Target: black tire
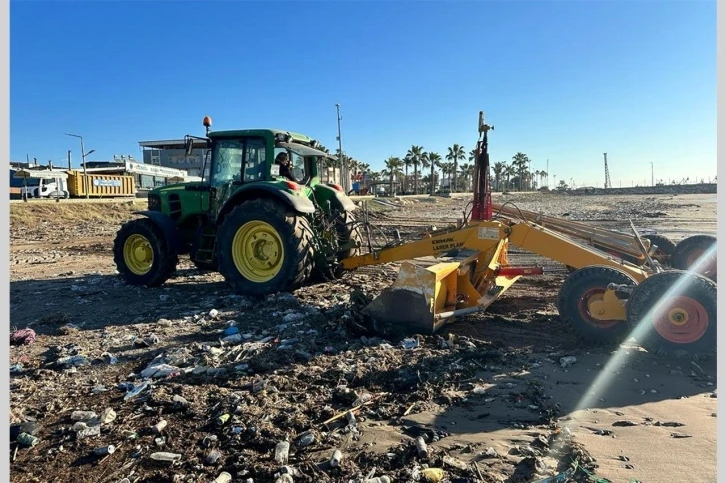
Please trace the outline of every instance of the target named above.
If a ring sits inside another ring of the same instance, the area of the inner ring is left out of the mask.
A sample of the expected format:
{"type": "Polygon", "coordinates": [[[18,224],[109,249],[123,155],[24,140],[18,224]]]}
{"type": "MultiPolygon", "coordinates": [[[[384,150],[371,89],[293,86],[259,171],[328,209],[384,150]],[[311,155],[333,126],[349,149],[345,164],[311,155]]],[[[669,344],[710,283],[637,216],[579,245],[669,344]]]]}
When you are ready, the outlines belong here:
{"type": "Polygon", "coordinates": [[[289,207],[271,199],[257,199],[245,202],[233,209],[225,218],[218,232],[217,245],[218,269],[235,292],[241,295],[263,295],[294,290],[303,284],[309,277],[314,266],[312,236],[312,230],[307,219],[298,215],[289,207]],[[232,248],[235,235],[244,224],[251,221],[262,221],[272,226],[280,238],[283,249],[282,265],[276,274],[269,280],[257,282],[248,279],[238,269],[234,261],[232,248]]]}
{"type": "Polygon", "coordinates": [[[694,273],[673,270],[654,274],[643,281],[633,291],[628,302],[628,325],[638,343],[649,352],[668,357],[686,357],[694,359],[715,354],[717,349],[717,290],[716,283],[703,276],[694,273]],[[676,322],[683,314],[687,314],[686,321],[676,322]]]}
{"type": "Polygon", "coordinates": [[[670,259],[671,265],[674,269],[685,271],[692,271],[692,266],[701,254],[707,252],[714,246],[712,254],[698,267],[697,273],[710,279],[715,282],[717,278],[717,268],[716,237],[708,235],[696,235],[684,239],[676,245],[670,259]]]}
{"type": "Polygon", "coordinates": [[[569,324],[583,341],[598,345],[622,343],[628,332],[625,320],[619,321],[599,321],[588,316],[586,303],[588,298],[605,291],[610,283],[635,286],[637,282],[629,275],[612,267],[596,265],[585,267],[575,271],[568,275],[560,289],[558,296],[557,305],[560,317],[569,324]]]}
{"type": "Polygon", "coordinates": [[[179,258],[170,248],[161,230],[150,220],[145,218],[128,221],[118,230],[113,246],[114,261],[118,271],[126,283],[137,286],[157,287],[163,284],[175,272],[179,258]],[[132,235],[139,235],[145,238],[149,243],[153,257],[150,269],[145,273],[135,273],[129,266],[124,256],[124,246],[132,235]]]}
{"type": "MultiPolygon", "coordinates": [[[[364,242],[362,234],[354,216],[352,212],[347,211],[336,218],[336,233],[339,245],[344,245],[352,241],[362,246],[364,242]]],[[[362,252],[360,248],[355,247],[343,251],[337,254],[336,260],[339,264],[343,259],[358,255],[362,252]]],[[[331,271],[334,278],[341,278],[345,272],[341,266],[337,266],[331,271]]]]}
{"type": "MultiPolygon", "coordinates": [[[[363,236],[360,230],[360,226],[356,221],[354,214],[350,211],[345,211],[342,215],[337,218],[336,227],[336,231],[340,245],[344,245],[352,241],[362,246],[364,242],[363,236]]],[[[361,248],[351,248],[338,255],[338,261],[350,257],[359,255],[361,252],[361,248]]]]}
{"type": "Polygon", "coordinates": [[[660,262],[663,266],[670,265],[670,258],[676,246],[675,242],[667,236],[659,234],[648,234],[641,237],[648,240],[652,243],[651,244],[657,246],[656,252],[652,257],[660,262]]]}

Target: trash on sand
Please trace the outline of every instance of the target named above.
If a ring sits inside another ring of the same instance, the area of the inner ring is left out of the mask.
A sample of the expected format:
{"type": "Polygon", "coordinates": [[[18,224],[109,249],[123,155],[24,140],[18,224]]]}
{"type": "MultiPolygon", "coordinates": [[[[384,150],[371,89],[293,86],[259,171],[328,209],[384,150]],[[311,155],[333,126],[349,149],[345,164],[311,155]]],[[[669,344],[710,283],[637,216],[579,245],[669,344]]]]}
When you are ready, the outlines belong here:
{"type": "Polygon", "coordinates": [[[419,347],[419,343],[418,339],[412,338],[406,338],[401,341],[401,346],[405,349],[413,349],[419,347]]]}
{"type": "Polygon", "coordinates": [[[116,449],[114,445],[109,445],[100,447],[94,449],[94,454],[101,456],[109,455],[114,453],[116,449]]]}
{"type": "Polygon", "coordinates": [[[342,459],[342,455],[341,451],[336,449],[333,454],[330,461],[330,466],[334,468],[339,466],[342,459]]]}
{"type": "Polygon", "coordinates": [[[275,450],[274,460],[279,464],[286,464],[288,460],[288,456],[289,452],[290,444],[288,441],[282,441],[277,444],[275,450]]]}
{"type": "Polygon", "coordinates": [[[10,341],[11,345],[16,345],[31,344],[35,341],[36,337],[36,332],[32,329],[27,328],[25,329],[21,329],[14,332],[10,335],[10,341]]]}
{"type": "Polygon", "coordinates": [[[134,387],[130,390],[127,393],[124,397],[124,400],[128,400],[136,396],[146,389],[149,385],[148,381],[145,381],[139,385],[134,387]]]}
{"type": "Polygon", "coordinates": [[[567,357],[563,357],[559,360],[561,367],[565,368],[577,362],[577,358],[573,356],[565,356],[567,357]]]}
{"type": "Polygon", "coordinates": [[[445,475],[444,471],[439,468],[427,468],[421,471],[421,475],[426,482],[431,483],[437,483],[443,480],[445,475]]]}
{"type": "Polygon", "coordinates": [[[424,441],[423,437],[419,436],[415,440],[415,446],[418,456],[423,459],[428,458],[429,454],[428,452],[428,448],[425,441],[424,441]]]}
{"type": "Polygon", "coordinates": [[[27,433],[23,432],[18,435],[17,440],[21,445],[33,447],[40,441],[39,438],[27,433]]]}

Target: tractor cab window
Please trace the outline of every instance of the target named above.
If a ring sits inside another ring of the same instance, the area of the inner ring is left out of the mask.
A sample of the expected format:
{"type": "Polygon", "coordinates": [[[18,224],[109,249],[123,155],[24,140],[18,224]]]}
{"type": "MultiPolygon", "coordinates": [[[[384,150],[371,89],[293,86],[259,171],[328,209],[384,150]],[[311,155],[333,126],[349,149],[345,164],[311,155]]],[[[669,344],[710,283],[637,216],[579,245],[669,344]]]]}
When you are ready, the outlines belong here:
{"type": "MultiPolygon", "coordinates": [[[[304,157],[290,150],[283,148],[275,148],[275,160],[280,152],[286,152],[290,161],[289,167],[297,182],[302,183],[307,179],[309,169],[308,171],[304,157]]],[[[279,177],[282,177],[281,173],[279,177]]]]}
{"type": "Polygon", "coordinates": [[[243,142],[236,140],[221,140],[216,142],[214,149],[214,161],[211,176],[211,185],[216,187],[221,186],[233,181],[239,181],[241,176],[242,168],[243,142]]]}
{"type": "Polygon", "coordinates": [[[245,149],[245,157],[244,182],[251,182],[264,180],[266,176],[266,146],[264,138],[250,138],[246,140],[245,149]]]}

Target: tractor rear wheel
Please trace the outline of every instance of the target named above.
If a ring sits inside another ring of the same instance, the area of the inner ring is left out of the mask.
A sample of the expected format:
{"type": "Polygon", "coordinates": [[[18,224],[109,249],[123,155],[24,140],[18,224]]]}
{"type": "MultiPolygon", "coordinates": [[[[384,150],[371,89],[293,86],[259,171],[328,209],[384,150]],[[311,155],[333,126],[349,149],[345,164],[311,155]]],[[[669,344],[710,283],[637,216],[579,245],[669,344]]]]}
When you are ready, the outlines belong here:
{"type": "Polygon", "coordinates": [[[636,285],[636,281],[626,273],[611,267],[600,265],[584,267],[569,274],[560,289],[557,302],[558,311],[561,317],[572,326],[580,338],[588,342],[598,344],[613,344],[622,342],[628,332],[625,320],[597,320],[590,311],[590,304],[601,301],[610,283],[625,285],[636,285]]]}
{"type": "Polygon", "coordinates": [[[303,284],[309,277],[313,267],[312,229],[306,219],[298,215],[288,207],[269,199],[258,199],[245,202],[235,208],[225,217],[218,234],[218,269],[236,293],[244,295],[262,295],[293,290],[303,284]]]}
{"type": "Polygon", "coordinates": [[[659,234],[648,234],[641,237],[648,240],[652,243],[650,244],[658,246],[652,258],[656,259],[660,264],[665,265],[670,264],[670,258],[673,252],[676,247],[676,243],[667,236],[659,234]]]}
{"type": "Polygon", "coordinates": [[[153,287],[162,285],[173,273],[176,269],[178,258],[170,249],[161,231],[151,220],[145,218],[128,221],[120,228],[114,241],[113,249],[114,259],[117,269],[123,279],[131,285],[153,287]]]}
{"type": "Polygon", "coordinates": [[[696,358],[717,353],[717,290],[716,283],[701,275],[674,270],[657,273],[647,278],[634,289],[628,301],[627,320],[637,342],[648,351],[663,356],[687,357],[696,358]]]}
{"type": "Polygon", "coordinates": [[[717,270],[716,237],[708,235],[696,235],[684,239],[676,245],[671,256],[671,266],[677,270],[692,271],[710,279],[716,281],[717,270]]]}

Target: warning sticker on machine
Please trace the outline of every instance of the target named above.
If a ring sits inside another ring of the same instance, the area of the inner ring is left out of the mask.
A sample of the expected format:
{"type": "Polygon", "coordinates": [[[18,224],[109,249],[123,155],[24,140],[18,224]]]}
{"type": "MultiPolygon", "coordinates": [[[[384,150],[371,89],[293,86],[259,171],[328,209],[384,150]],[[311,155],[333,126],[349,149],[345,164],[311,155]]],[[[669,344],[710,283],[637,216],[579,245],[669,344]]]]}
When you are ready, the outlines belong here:
{"type": "Polygon", "coordinates": [[[495,227],[480,227],[478,230],[478,239],[489,239],[493,240],[499,238],[499,228],[495,227]]]}

